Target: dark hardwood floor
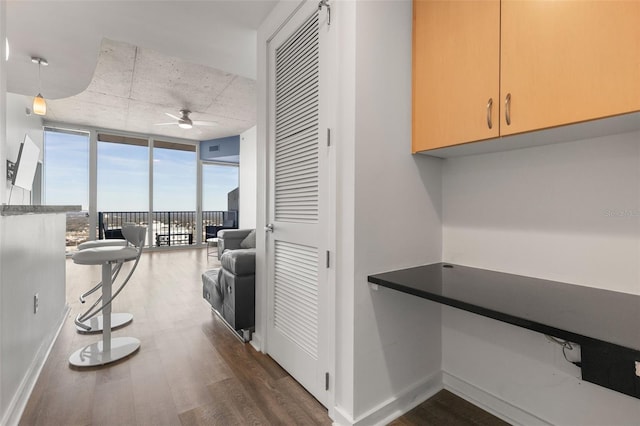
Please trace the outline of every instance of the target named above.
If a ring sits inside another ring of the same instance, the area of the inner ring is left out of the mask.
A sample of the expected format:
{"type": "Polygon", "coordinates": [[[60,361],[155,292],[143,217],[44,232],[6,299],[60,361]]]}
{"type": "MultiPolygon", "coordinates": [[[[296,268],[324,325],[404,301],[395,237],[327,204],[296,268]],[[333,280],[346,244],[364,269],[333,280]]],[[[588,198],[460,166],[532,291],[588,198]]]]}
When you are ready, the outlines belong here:
{"type": "Polygon", "coordinates": [[[460,426],[464,425],[473,426],[501,426],[509,424],[446,390],[442,390],[434,396],[398,419],[392,422],[389,426],[460,426]]]}
{"type": "MultiPolygon", "coordinates": [[[[84,335],[76,333],[72,320],[83,308],[76,297],[100,279],[100,267],[76,265],[67,260],[67,299],[71,310],[41,374],[21,419],[20,425],[178,425],[291,424],[332,424],[326,410],[276,363],[269,357],[236,339],[213,313],[202,297],[200,273],[219,265],[217,258],[207,257],[205,249],[145,253],[128,286],[114,302],[114,312],[131,312],[134,316],[134,323],[113,332],[114,336],[138,337],[142,343],[139,351],[127,359],[112,365],[80,371],[69,367],[68,356],[82,346],[100,340],[100,335],[84,335]]],[[[399,425],[494,425],[503,424],[483,411],[451,395],[442,398],[438,395],[393,423],[399,425]]]]}

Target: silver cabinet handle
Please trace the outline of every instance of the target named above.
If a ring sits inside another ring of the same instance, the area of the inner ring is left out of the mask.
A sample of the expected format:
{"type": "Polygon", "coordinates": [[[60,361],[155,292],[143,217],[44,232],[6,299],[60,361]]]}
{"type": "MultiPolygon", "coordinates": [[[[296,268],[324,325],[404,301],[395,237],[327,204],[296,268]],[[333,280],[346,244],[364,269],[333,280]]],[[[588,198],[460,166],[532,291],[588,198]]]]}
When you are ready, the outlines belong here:
{"type": "Polygon", "coordinates": [[[273,232],[274,228],[273,224],[267,224],[264,229],[265,229],[266,232],[273,232]]]}
{"type": "Polygon", "coordinates": [[[488,101],[487,106],[487,124],[489,129],[492,129],[492,107],[493,101],[491,97],[488,101]]]}
{"type": "Polygon", "coordinates": [[[509,92],[506,96],[505,101],[505,116],[506,124],[509,125],[510,125],[511,121],[510,112],[511,94],[509,92]]]}

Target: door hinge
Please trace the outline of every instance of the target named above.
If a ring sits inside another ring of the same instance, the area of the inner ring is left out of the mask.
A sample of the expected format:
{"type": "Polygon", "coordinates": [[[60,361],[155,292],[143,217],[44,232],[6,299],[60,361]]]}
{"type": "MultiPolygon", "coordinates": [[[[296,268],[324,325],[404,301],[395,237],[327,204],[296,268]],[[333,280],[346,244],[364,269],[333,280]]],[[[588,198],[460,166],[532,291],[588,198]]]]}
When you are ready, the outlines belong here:
{"type": "Polygon", "coordinates": [[[330,128],[327,128],[327,146],[330,147],[331,145],[331,133],[330,128]]]}
{"type": "Polygon", "coordinates": [[[329,268],[330,266],[330,251],[327,250],[326,253],[326,268],[329,268]]]}
{"type": "Polygon", "coordinates": [[[329,389],[329,374],[327,371],[325,374],[325,390],[328,391],[329,389]]]}

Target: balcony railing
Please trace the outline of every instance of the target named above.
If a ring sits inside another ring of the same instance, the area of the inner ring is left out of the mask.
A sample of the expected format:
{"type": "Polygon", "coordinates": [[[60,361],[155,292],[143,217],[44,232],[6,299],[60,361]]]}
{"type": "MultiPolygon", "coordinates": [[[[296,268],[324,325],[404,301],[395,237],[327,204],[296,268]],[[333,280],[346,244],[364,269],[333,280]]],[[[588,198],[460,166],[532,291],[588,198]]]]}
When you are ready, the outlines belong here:
{"type": "MultiPolygon", "coordinates": [[[[194,236],[197,224],[195,211],[164,211],[151,213],[153,221],[149,222],[149,212],[98,212],[98,230],[99,238],[122,238],[122,225],[129,223],[152,226],[153,241],[147,241],[147,245],[162,246],[181,246],[194,244],[197,240],[194,236]]],[[[206,241],[206,226],[220,226],[232,224],[236,228],[238,221],[237,211],[202,211],[202,227],[201,231],[202,241],[206,241]]]]}

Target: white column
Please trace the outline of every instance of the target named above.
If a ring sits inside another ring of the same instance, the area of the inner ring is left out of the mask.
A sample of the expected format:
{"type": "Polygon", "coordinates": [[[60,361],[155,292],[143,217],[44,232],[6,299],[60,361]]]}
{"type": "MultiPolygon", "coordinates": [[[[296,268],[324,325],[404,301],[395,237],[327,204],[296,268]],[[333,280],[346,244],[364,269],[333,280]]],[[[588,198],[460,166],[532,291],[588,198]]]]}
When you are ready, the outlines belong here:
{"type": "Polygon", "coordinates": [[[96,229],[98,224],[97,197],[97,130],[90,130],[89,151],[89,229],[89,240],[94,240],[98,239],[96,229]]]}
{"type": "Polygon", "coordinates": [[[149,222],[147,231],[149,246],[153,247],[155,242],[154,238],[153,221],[153,177],[154,171],[153,164],[154,166],[153,159],[154,161],[153,154],[154,141],[153,137],[148,139],[149,155],[149,173],[148,180],[149,178],[148,193],[148,220],[149,222]]]}
{"type": "Polygon", "coordinates": [[[196,146],[196,163],[197,171],[196,194],[196,237],[195,241],[196,245],[202,244],[202,231],[203,227],[202,216],[203,182],[202,183],[203,171],[203,165],[200,156],[200,145],[199,142],[196,146]]]}

